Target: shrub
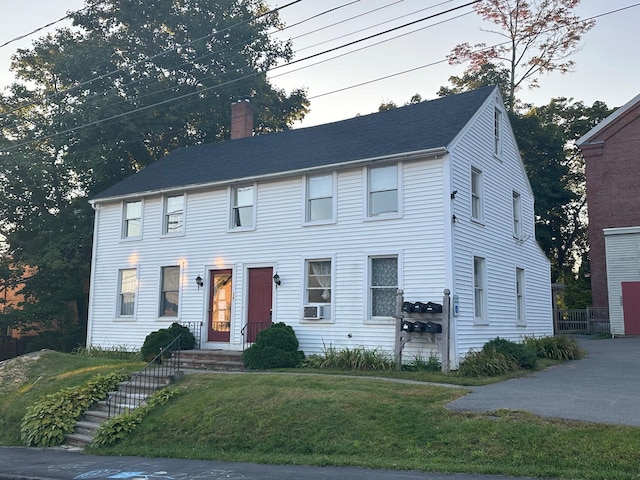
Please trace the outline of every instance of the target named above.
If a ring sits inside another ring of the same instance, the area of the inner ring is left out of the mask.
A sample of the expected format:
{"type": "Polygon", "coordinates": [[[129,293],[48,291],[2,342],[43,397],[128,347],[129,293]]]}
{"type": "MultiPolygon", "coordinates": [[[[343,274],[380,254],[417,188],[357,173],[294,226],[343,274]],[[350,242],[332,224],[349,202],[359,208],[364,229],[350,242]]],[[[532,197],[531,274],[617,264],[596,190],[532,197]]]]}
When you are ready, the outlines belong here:
{"type": "Polygon", "coordinates": [[[293,328],[281,322],[272,325],[258,333],[255,343],[245,350],[243,354],[243,359],[245,366],[250,369],[264,369],[277,368],[296,367],[301,363],[304,358],[304,353],[298,349],[299,344],[293,328]]]}
{"type": "Polygon", "coordinates": [[[108,392],[114,390],[119,382],[128,376],[123,373],[118,372],[105,375],[97,375],[83,385],[64,389],[45,397],[27,409],[26,413],[21,423],[21,437],[26,446],[49,447],[59,445],[63,442],[66,434],[70,433],[74,430],[77,420],[82,414],[87,409],[95,402],[107,396],[108,392]]]}
{"type": "Polygon", "coordinates": [[[486,349],[476,350],[471,349],[459,364],[458,375],[473,377],[484,376],[493,376],[502,375],[519,369],[519,365],[513,356],[499,352],[494,349],[484,350],[486,349]]]}
{"type": "MultiPolygon", "coordinates": [[[[196,342],[195,337],[188,328],[174,322],[169,328],[159,330],[151,333],[146,337],[141,350],[141,354],[144,361],[150,361],[154,358],[176,338],[180,335],[182,335],[179,342],[180,349],[185,350],[194,349],[196,342]]],[[[163,357],[169,356],[172,350],[177,349],[177,344],[174,348],[169,349],[164,352],[163,357]]]]}
{"type": "Polygon", "coordinates": [[[533,369],[536,367],[537,359],[535,352],[527,345],[496,337],[496,338],[486,343],[481,349],[487,352],[494,350],[499,353],[510,356],[516,361],[520,368],[525,369],[533,369]]]}
{"type": "Polygon", "coordinates": [[[559,360],[573,360],[582,358],[585,354],[575,339],[564,336],[548,336],[539,338],[531,337],[524,337],[524,344],[534,351],[538,357],[559,360]]]}

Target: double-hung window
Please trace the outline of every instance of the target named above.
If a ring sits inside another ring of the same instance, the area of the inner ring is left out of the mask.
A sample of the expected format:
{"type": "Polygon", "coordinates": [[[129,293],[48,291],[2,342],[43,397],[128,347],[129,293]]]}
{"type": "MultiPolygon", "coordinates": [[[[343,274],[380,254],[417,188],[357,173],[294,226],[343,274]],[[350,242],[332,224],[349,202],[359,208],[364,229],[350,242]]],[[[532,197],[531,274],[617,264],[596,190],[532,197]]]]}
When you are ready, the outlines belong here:
{"type": "Polygon", "coordinates": [[[513,211],[513,233],[514,237],[519,238],[522,236],[522,214],[521,197],[518,192],[512,191],[512,203],[513,203],[512,207],[513,211]]]}
{"type": "Polygon", "coordinates": [[[476,323],[486,323],[486,274],[485,259],[480,257],[474,257],[473,262],[474,298],[474,316],[476,323]]]}
{"type": "Polygon", "coordinates": [[[516,319],[517,325],[526,325],[526,314],[524,290],[525,280],[525,273],[524,269],[516,268],[516,319]]]}
{"type": "Polygon", "coordinates": [[[135,268],[131,269],[123,269],[119,270],[119,285],[118,304],[117,317],[130,317],[134,316],[135,310],[135,302],[137,286],[137,272],[135,268]]]}
{"type": "Polygon", "coordinates": [[[165,199],[165,207],[163,231],[164,234],[175,234],[183,232],[184,222],[184,195],[178,195],[176,196],[167,196],[165,199]]]}
{"type": "Polygon", "coordinates": [[[250,229],[254,227],[255,216],[254,215],[255,187],[252,185],[247,185],[243,186],[235,187],[232,190],[232,213],[231,228],[236,229],[250,229]]]}
{"type": "Polygon", "coordinates": [[[333,219],[333,174],[322,175],[308,176],[306,182],[306,222],[329,221],[333,219]]]}
{"type": "Polygon", "coordinates": [[[166,267],[162,267],[161,274],[160,308],[160,317],[174,317],[178,316],[179,298],[180,272],[180,266],[168,266],[166,267]]]}
{"type": "Polygon", "coordinates": [[[398,256],[376,256],[369,258],[370,282],[369,288],[370,306],[370,316],[373,318],[390,318],[395,315],[396,297],[398,286],[398,256]]]}
{"type": "Polygon", "coordinates": [[[483,179],[482,172],[475,168],[471,168],[471,209],[472,219],[479,221],[483,221],[483,179]]]}
{"type": "Polygon", "coordinates": [[[306,284],[305,303],[310,304],[330,304],[332,297],[332,289],[331,260],[327,259],[321,260],[308,260],[306,265],[307,269],[306,275],[307,279],[306,284]]]}
{"type": "Polygon", "coordinates": [[[372,217],[399,213],[398,165],[389,165],[391,166],[374,167],[368,168],[367,190],[368,197],[367,199],[368,209],[367,216],[372,217]]]}
{"type": "Polygon", "coordinates": [[[142,206],[142,201],[131,201],[124,204],[123,238],[139,238],[141,234],[142,206]]]}

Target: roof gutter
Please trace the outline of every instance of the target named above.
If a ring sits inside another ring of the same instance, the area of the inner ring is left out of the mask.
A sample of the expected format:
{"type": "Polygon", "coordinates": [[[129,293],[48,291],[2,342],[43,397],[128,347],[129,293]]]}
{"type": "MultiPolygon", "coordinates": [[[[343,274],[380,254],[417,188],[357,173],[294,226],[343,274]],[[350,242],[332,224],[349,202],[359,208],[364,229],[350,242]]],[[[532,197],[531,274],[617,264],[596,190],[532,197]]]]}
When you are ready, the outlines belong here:
{"type": "Polygon", "coordinates": [[[89,200],[89,203],[93,206],[100,203],[117,201],[130,198],[136,198],[167,193],[180,192],[187,190],[200,190],[232,184],[254,182],[260,180],[268,180],[311,173],[318,171],[326,171],[327,169],[340,170],[357,166],[365,166],[374,163],[381,163],[397,161],[410,161],[428,158],[432,159],[436,159],[448,153],[447,147],[437,147],[434,148],[402,153],[349,161],[308,168],[287,171],[255,176],[230,179],[221,181],[186,185],[162,189],[151,190],[89,200]]]}

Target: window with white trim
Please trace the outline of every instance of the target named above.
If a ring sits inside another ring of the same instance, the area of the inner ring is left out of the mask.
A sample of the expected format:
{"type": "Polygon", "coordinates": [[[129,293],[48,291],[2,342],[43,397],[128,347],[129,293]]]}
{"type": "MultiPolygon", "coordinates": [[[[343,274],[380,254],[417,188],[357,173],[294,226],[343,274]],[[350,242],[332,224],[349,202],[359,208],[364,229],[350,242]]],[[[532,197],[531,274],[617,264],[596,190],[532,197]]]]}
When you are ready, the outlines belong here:
{"type": "Polygon", "coordinates": [[[245,186],[234,187],[232,190],[232,212],[231,228],[236,229],[250,229],[254,227],[254,213],[255,187],[252,185],[243,185],[245,186]]]}
{"type": "Polygon", "coordinates": [[[399,212],[398,165],[389,165],[391,166],[374,167],[368,168],[367,189],[367,214],[370,218],[382,215],[395,214],[399,212]]]}
{"type": "Polygon", "coordinates": [[[524,293],[525,277],[525,273],[524,269],[516,268],[516,320],[518,325],[526,325],[526,317],[525,298],[524,293]]]}
{"type": "Polygon", "coordinates": [[[305,304],[330,304],[332,297],[332,276],[331,259],[323,259],[321,260],[307,260],[306,265],[306,283],[305,304]]]}
{"type": "Polygon", "coordinates": [[[179,298],[180,272],[180,266],[168,266],[166,267],[162,267],[161,272],[160,307],[159,315],[162,317],[174,317],[178,316],[179,298]]]}
{"type": "Polygon", "coordinates": [[[140,238],[141,234],[142,208],[142,201],[132,201],[130,202],[125,202],[124,207],[123,237],[124,238],[140,238]]]}
{"type": "Polygon", "coordinates": [[[396,297],[398,286],[398,256],[374,256],[369,258],[369,286],[370,316],[373,318],[391,318],[395,316],[396,297]]]}
{"type": "Polygon", "coordinates": [[[471,207],[472,219],[479,221],[483,221],[483,178],[482,171],[472,167],[471,172],[471,207]]]}
{"type": "Polygon", "coordinates": [[[134,268],[130,269],[123,269],[119,270],[118,304],[117,317],[130,317],[134,316],[135,310],[135,302],[137,286],[137,270],[134,268]]]}
{"type": "Polygon", "coordinates": [[[474,297],[474,316],[476,323],[484,323],[486,318],[486,270],[485,259],[480,257],[474,257],[473,262],[474,297]]]}
{"type": "Polygon", "coordinates": [[[494,110],[494,155],[499,157],[502,152],[502,112],[497,106],[494,110]]]}
{"type": "Polygon", "coordinates": [[[519,238],[522,236],[522,214],[521,197],[518,192],[513,191],[513,206],[512,204],[513,212],[513,233],[514,237],[519,238]]]}
{"type": "Polygon", "coordinates": [[[169,196],[165,197],[163,231],[164,234],[177,234],[183,232],[184,222],[184,195],[177,195],[175,196],[169,196]]]}
{"type": "Polygon", "coordinates": [[[325,221],[333,219],[333,174],[321,175],[307,176],[306,181],[306,211],[305,218],[306,222],[312,222],[325,221]]]}

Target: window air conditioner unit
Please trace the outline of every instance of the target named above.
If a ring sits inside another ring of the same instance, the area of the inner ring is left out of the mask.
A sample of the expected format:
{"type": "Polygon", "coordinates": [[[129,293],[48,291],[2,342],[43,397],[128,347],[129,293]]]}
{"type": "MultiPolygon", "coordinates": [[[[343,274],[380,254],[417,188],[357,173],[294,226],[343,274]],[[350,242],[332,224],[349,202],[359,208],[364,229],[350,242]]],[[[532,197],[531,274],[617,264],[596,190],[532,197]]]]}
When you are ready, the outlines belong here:
{"type": "Polygon", "coordinates": [[[304,319],[312,320],[316,320],[324,318],[325,312],[325,307],[322,305],[304,305],[304,319]]]}

